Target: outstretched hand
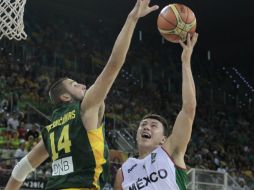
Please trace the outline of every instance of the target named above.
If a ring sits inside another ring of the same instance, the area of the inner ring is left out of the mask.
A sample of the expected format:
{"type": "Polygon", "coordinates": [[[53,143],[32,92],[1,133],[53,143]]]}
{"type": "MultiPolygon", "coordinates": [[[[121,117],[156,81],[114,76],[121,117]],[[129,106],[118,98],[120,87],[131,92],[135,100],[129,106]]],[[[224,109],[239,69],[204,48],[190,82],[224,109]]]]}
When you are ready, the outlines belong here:
{"type": "Polygon", "coordinates": [[[159,7],[158,5],[154,5],[150,7],[149,4],[150,4],[150,0],[137,0],[137,1],[134,8],[133,9],[130,14],[131,14],[136,18],[138,19],[139,18],[143,17],[156,10],[160,8],[159,7]]]}
{"type": "Polygon", "coordinates": [[[181,57],[182,61],[182,63],[190,62],[191,57],[193,50],[194,47],[197,41],[198,37],[198,33],[194,33],[192,37],[191,37],[189,33],[187,37],[187,41],[185,44],[183,41],[179,41],[179,42],[183,49],[181,57]]]}

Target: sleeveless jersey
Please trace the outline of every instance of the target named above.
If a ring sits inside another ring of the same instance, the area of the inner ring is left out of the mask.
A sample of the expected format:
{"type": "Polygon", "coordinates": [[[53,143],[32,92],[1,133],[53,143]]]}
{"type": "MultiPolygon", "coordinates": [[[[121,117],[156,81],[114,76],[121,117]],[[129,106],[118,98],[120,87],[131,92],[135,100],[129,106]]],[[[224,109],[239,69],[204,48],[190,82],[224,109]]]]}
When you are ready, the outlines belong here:
{"type": "Polygon", "coordinates": [[[109,175],[109,161],[108,163],[109,151],[105,139],[104,125],[94,130],[86,131],[82,122],[80,114],[80,102],[75,102],[73,103],[64,105],[54,111],[52,117],[53,122],[42,130],[42,139],[52,161],[52,176],[48,178],[46,190],[50,190],[74,188],[88,188],[101,189],[105,184],[109,175]]]}
{"type": "Polygon", "coordinates": [[[122,186],[123,190],[137,190],[141,189],[150,190],[186,190],[187,179],[187,175],[186,170],[182,169],[176,167],[170,157],[162,147],[158,147],[151,153],[144,158],[143,159],[129,158],[122,166],[123,177],[123,181],[122,186]]]}

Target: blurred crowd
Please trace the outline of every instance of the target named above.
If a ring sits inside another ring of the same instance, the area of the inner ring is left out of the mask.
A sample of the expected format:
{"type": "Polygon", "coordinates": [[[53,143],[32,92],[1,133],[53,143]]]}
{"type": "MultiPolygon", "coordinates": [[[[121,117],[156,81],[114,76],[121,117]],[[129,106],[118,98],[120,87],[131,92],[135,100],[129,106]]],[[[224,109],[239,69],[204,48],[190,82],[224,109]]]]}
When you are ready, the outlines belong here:
{"type": "MultiPolygon", "coordinates": [[[[38,119],[30,117],[30,103],[46,115],[50,115],[52,108],[48,99],[48,89],[51,82],[62,76],[67,76],[89,85],[96,77],[101,69],[105,64],[109,55],[115,36],[109,32],[111,30],[103,28],[99,31],[88,30],[88,26],[80,25],[78,29],[71,30],[67,23],[63,21],[54,22],[54,25],[40,26],[36,25],[31,30],[29,40],[20,43],[5,41],[1,41],[0,60],[0,163],[0,174],[10,174],[10,170],[17,161],[29,152],[34,145],[40,140],[40,130],[46,122],[38,123],[38,119]],[[105,34],[100,40],[101,33],[105,34]]],[[[226,85],[231,89],[227,80],[221,76],[217,81],[210,75],[217,70],[210,65],[204,66],[205,59],[193,57],[193,72],[196,83],[198,107],[191,140],[186,156],[186,162],[189,168],[193,167],[227,172],[244,187],[247,181],[254,181],[254,140],[253,136],[254,114],[252,105],[244,106],[234,99],[227,97],[226,85]]],[[[145,114],[153,112],[163,115],[168,121],[172,125],[181,107],[181,72],[180,55],[181,49],[174,46],[162,44],[156,44],[157,48],[146,46],[146,42],[135,40],[128,55],[126,63],[106,101],[106,128],[111,148],[117,149],[114,143],[117,139],[117,135],[111,131],[120,128],[124,128],[135,138],[135,132],[139,121],[145,114]]],[[[47,161],[34,175],[44,178],[51,174],[47,161]]],[[[111,168],[113,182],[115,170],[121,166],[121,161],[114,159],[111,168]]]]}

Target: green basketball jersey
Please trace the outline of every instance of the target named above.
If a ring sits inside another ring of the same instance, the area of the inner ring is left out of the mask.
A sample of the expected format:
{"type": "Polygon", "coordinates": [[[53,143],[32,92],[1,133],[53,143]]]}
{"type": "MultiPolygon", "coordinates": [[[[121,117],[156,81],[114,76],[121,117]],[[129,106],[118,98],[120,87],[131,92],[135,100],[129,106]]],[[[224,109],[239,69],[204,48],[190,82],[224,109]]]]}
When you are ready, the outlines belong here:
{"type": "Polygon", "coordinates": [[[42,131],[42,137],[46,148],[52,161],[52,176],[49,178],[46,186],[46,190],[51,190],[71,188],[95,188],[99,189],[103,187],[108,179],[109,173],[109,160],[108,162],[109,152],[105,137],[104,125],[94,130],[90,131],[86,131],[81,120],[80,111],[80,102],[76,102],[70,104],[64,105],[54,111],[52,117],[52,123],[44,128],[42,131]]]}

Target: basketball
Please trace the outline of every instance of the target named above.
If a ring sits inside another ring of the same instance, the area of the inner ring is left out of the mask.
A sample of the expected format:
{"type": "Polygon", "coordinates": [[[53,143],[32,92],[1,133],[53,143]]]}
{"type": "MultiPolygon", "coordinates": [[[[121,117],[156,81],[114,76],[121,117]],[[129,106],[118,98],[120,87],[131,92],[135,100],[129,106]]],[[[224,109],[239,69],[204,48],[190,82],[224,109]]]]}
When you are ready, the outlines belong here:
{"type": "Polygon", "coordinates": [[[186,6],[182,4],[169,4],[162,9],[158,17],[157,22],[157,26],[159,31],[164,38],[169,41],[174,43],[178,43],[180,39],[181,40],[184,41],[187,39],[187,35],[188,33],[192,34],[195,32],[196,28],[196,19],[195,15],[191,9],[186,6]]]}

